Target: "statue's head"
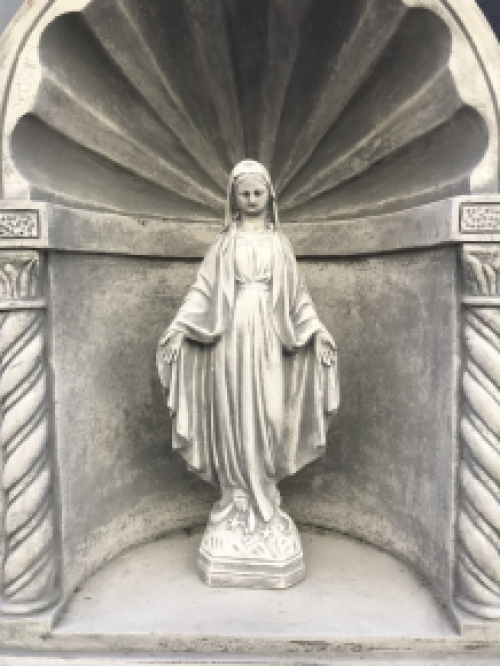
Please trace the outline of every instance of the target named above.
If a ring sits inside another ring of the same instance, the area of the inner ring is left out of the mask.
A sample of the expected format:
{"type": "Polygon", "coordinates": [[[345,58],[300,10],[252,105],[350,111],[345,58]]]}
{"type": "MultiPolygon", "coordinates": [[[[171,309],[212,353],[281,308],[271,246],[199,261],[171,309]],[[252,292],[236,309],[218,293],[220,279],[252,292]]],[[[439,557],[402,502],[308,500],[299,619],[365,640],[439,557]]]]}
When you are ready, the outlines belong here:
{"type": "Polygon", "coordinates": [[[251,217],[266,215],[269,218],[269,211],[270,195],[269,186],[259,174],[246,174],[234,181],[232,203],[235,214],[243,213],[251,217]]]}
{"type": "Polygon", "coordinates": [[[225,229],[229,228],[234,222],[240,218],[241,212],[258,215],[266,212],[269,226],[276,228],[279,226],[275,191],[268,171],[260,162],[247,159],[238,163],[231,172],[228,185],[225,221],[225,229]]]}

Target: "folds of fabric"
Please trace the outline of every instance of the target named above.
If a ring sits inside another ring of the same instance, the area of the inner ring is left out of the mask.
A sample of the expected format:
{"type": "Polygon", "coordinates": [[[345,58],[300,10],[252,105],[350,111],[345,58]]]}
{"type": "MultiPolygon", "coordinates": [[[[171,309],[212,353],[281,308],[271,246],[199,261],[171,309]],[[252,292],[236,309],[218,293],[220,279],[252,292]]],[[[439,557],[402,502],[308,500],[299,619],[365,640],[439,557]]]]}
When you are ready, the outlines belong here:
{"type": "Polygon", "coordinates": [[[273,488],[280,479],[294,473],[324,452],[329,419],[338,407],[339,396],[336,366],[323,366],[316,358],[313,335],[322,327],[306,288],[300,279],[294,255],[288,241],[280,234],[272,232],[272,284],[237,287],[235,273],[235,234],[225,233],[216,240],[203,262],[196,279],[168,332],[180,331],[185,335],[178,361],[172,365],[163,361],[160,349],[158,356],[159,373],[168,396],[168,404],[173,416],[173,447],[182,454],[190,468],[205,480],[225,488],[240,488],[248,493],[264,520],[270,520],[273,512],[273,488]]]}
{"type": "MultiPolygon", "coordinates": [[[[163,376],[168,385],[168,404],[173,417],[173,448],[181,453],[190,468],[206,481],[221,486],[218,469],[222,468],[219,459],[221,455],[232,455],[218,451],[222,443],[232,439],[230,431],[236,418],[236,411],[232,410],[230,394],[236,378],[227,378],[214,370],[222,354],[230,353],[227,340],[223,338],[215,345],[204,345],[185,339],[178,361],[172,365],[164,364],[163,376]],[[225,418],[227,430],[225,434],[217,427],[225,418]]],[[[283,389],[282,415],[276,435],[271,438],[272,448],[267,447],[265,461],[267,472],[271,477],[273,469],[276,481],[294,473],[324,453],[329,420],[337,409],[339,400],[338,380],[335,368],[321,365],[316,358],[313,342],[309,342],[304,348],[295,352],[282,354],[282,379],[280,383],[283,389]]],[[[275,385],[262,384],[262,401],[272,402],[266,392],[272,393],[273,401],[279,393],[275,385]]],[[[245,480],[240,486],[245,489],[248,485],[245,480]]],[[[236,480],[238,465],[234,465],[236,480]]],[[[276,426],[276,418],[269,427],[276,426]]]]}

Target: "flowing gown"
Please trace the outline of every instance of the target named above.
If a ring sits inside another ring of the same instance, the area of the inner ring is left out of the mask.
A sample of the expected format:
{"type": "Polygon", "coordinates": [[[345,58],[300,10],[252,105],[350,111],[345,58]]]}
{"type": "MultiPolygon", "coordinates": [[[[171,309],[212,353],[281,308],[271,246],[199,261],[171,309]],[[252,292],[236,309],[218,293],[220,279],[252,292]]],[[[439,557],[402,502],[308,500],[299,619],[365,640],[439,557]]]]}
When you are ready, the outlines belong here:
{"type": "Polygon", "coordinates": [[[235,275],[236,285],[233,322],[216,351],[217,359],[215,367],[220,369],[215,384],[217,392],[215,410],[218,429],[226,443],[222,447],[217,466],[221,488],[243,489],[253,499],[263,519],[268,520],[273,516],[276,491],[276,464],[275,457],[282,434],[283,398],[282,344],[273,326],[271,295],[272,269],[272,238],[270,233],[237,233],[235,249],[235,275]]]}
{"type": "Polygon", "coordinates": [[[197,279],[169,330],[183,332],[185,337],[178,362],[169,367],[159,358],[160,377],[169,395],[169,406],[174,416],[173,445],[185,458],[190,468],[206,480],[220,485],[223,492],[239,491],[247,496],[252,507],[264,522],[271,520],[278,502],[277,481],[320,455],[324,452],[328,420],[338,405],[338,384],[335,370],[321,367],[314,354],[313,336],[321,327],[307,291],[299,279],[293,254],[275,232],[237,232],[214,247],[199,271],[197,279]]]}

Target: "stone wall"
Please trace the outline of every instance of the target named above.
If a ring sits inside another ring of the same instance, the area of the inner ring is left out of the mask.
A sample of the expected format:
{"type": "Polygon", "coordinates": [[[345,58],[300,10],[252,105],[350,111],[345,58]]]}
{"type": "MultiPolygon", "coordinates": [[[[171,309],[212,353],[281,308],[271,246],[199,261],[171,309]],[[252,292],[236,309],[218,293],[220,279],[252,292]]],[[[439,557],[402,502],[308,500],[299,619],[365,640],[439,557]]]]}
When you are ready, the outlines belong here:
{"type": "MultiPolygon", "coordinates": [[[[454,400],[457,345],[455,253],[452,249],[346,261],[304,261],[301,265],[321,319],[336,338],[340,351],[342,407],[330,433],[327,456],[283,484],[285,501],[298,521],[353,534],[399,554],[431,578],[443,597],[450,597],[454,487],[454,400]]],[[[156,372],[154,353],[157,338],[175,314],[195,274],[197,264],[135,258],[57,253],[50,258],[57,453],[60,471],[65,586],[70,590],[78,580],[128,545],[179,527],[201,526],[217,493],[186,471],[181,458],[170,449],[170,424],[156,372]]]]}

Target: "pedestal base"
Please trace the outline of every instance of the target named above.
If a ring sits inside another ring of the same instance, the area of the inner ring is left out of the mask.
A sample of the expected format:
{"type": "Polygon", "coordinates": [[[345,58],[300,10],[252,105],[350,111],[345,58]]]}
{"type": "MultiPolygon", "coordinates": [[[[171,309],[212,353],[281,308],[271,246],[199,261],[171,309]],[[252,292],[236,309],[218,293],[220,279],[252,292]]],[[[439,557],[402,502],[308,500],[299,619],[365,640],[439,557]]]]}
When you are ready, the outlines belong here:
{"type": "Polygon", "coordinates": [[[210,558],[200,552],[198,560],[198,567],[202,580],[211,587],[236,587],[260,589],[286,589],[300,582],[305,577],[305,568],[302,555],[286,564],[275,564],[271,562],[249,563],[243,560],[236,560],[217,558],[210,558]]]}
{"type": "Polygon", "coordinates": [[[240,512],[233,505],[223,512],[213,512],[201,543],[198,560],[198,568],[203,582],[213,587],[238,587],[260,589],[284,589],[299,583],[305,577],[305,569],[302,548],[298,532],[291,518],[278,509],[272,520],[266,523],[256,520],[246,512],[240,512]]]}

